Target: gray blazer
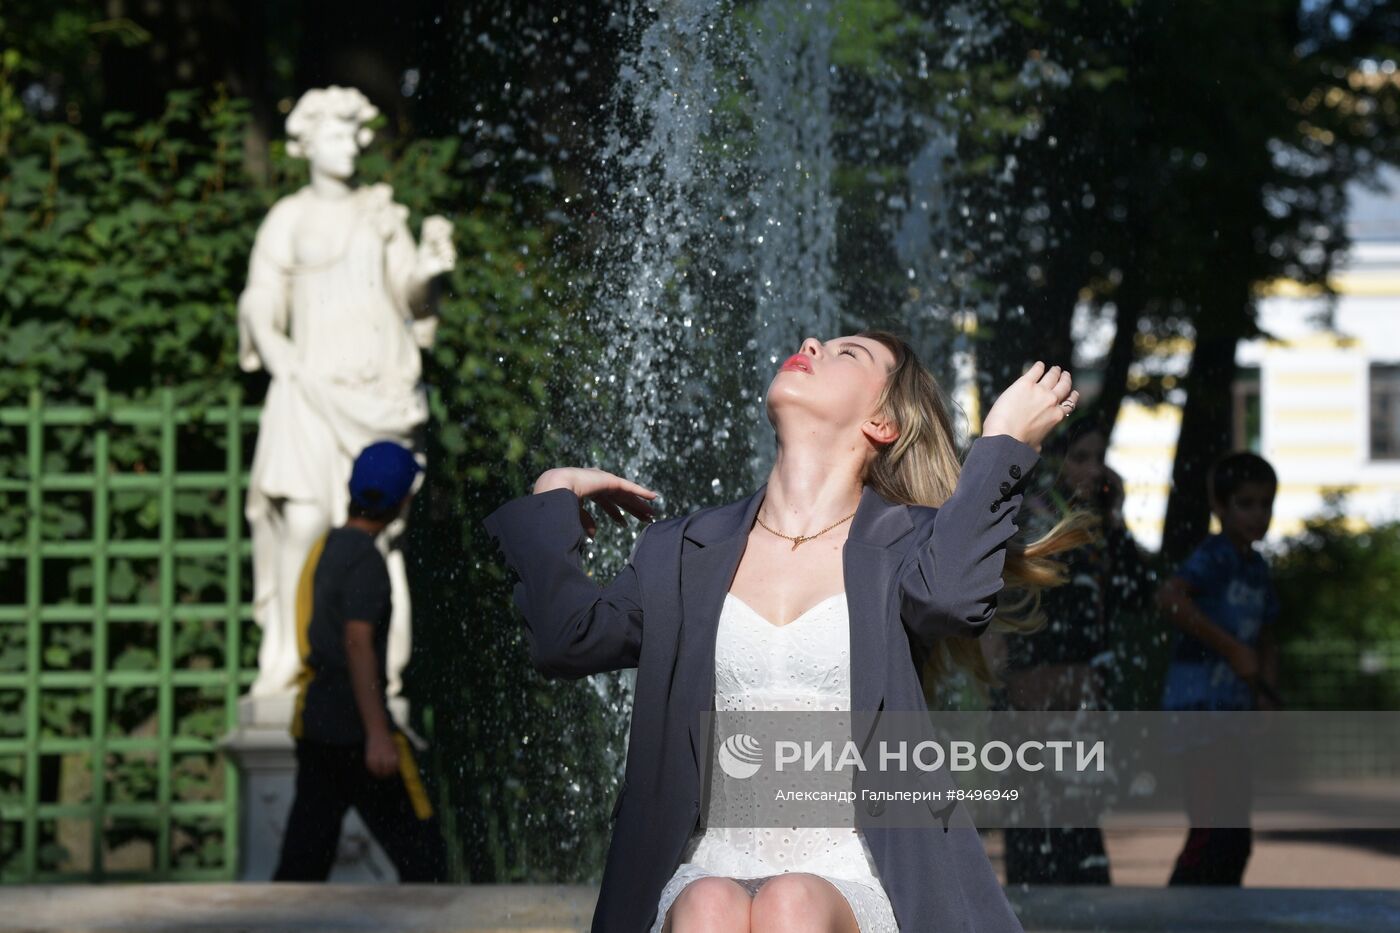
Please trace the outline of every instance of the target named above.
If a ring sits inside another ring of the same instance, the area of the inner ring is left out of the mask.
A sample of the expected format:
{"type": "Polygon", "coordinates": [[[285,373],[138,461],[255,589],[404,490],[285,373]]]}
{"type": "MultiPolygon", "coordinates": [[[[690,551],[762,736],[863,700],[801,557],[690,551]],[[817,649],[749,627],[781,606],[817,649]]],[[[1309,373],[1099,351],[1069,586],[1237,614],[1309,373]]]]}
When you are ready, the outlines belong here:
{"type": "MultiPolygon", "coordinates": [[[[513,599],[523,614],[533,665],[547,676],[570,678],[630,667],[638,668],[624,781],[613,811],[614,828],[593,920],[592,933],[645,933],[655,918],[658,899],[699,819],[709,743],[700,726],[714,699],[715,638],[720,613],[767,485],[744,499],[647,525],[623,570],[603,588],[583,571],[580,556],[586,537],[578,517],[579,497],[564,488],[510,500],[485,519],[485,527],[519,577],[513,599]]],[[[1039,457],[1031,447],[1005,435],[980,438],[971,445],[956,491],[940,509],[892,503],[866,485],[844,547],[843,568],[850,618],[852,716],[887,710],[927,710],[917,672],[929,646],[942,636],[980,636],[995,613],[1007,541],[1013,534],[1025,478],[1039,457]]],[[[867,827],[863,831],[902,932],[1003,933],[1022,930],[970,821],[945,830],[867,827]]]]}

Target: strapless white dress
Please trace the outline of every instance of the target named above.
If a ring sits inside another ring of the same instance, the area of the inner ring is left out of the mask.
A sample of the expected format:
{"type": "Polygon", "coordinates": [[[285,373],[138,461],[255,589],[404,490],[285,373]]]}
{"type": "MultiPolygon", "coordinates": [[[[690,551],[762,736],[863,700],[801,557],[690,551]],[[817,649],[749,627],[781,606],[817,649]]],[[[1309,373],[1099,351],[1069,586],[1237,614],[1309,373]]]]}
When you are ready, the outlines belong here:
{"type": "MultiPolygon", "coordinates": [[[[785,626],[774,626],[732,593],[726,596],[716,634],[715,710],[776,711],[850,710],[849,613],[844,592],[825,599],[785,626]]],[[[709,819],[702,819],[703,830],[695,832],[683,850],[681,863],[663,889],[651,933],[660,933],[671,905],[688,883],[714,875],[736,879],[753,894],[768,877],[794,871],[821,875],[844,895],[863,933],[897,933],[898,927],[887,895],[879,881],[872,855],[859,829],[844,827],[708,827],[709,819]]]]}

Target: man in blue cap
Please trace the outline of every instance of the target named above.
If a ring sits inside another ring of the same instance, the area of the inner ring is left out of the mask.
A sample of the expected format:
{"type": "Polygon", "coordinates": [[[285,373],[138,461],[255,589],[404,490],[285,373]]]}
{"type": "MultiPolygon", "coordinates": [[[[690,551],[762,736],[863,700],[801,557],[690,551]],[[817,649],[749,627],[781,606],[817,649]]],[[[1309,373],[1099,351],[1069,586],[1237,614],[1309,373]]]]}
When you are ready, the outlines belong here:
{"type": "Polygon", "coordinates": [[[302,666],[291,732],[296,740],[297,784],[274,881],[325,881],[333,865],[345,812],[353,806],[398,870],[400,882],[443,881],[442,837],[409,744],[390,717],[385,693],[387,644],[391,609],[391,587],[387,564],[376,544],[377,536],[407,507],[420,466],[408,448],[385,440],[363,449],[352,466],[349,515],[345,525],[331,530],[312,548],[302,573],[297,595],[297,630],[302,666]]]}

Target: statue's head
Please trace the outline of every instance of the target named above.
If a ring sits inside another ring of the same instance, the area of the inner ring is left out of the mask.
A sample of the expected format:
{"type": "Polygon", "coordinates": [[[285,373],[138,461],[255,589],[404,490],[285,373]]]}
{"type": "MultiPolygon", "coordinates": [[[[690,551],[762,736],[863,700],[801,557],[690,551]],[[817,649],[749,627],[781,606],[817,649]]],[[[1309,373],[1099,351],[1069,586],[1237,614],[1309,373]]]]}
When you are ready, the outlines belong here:
{"type": "Polygon", "coordinates": [[[353,174],[356,155],[373,139],[373,132],[365,125],[380,113],[358,89],[332,85],[326,88],[311,89],[302,95],[287,118],[288,153],[295,157],[305,157],[317,171],[336,178],[347,179],[353,174]]]}

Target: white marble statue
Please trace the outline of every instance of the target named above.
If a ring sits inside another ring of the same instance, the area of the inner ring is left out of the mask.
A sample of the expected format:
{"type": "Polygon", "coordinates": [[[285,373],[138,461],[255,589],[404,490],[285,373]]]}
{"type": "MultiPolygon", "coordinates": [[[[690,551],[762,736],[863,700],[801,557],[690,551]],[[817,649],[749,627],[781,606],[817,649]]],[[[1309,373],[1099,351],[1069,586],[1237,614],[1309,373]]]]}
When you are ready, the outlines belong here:
{"type": "MultiPolygon", "coordinates": [[[[262,629],[258,674],[250,692],[254,698],[289,694],[301,667],[295,628],[297,584],[308,551],[321,534],[347,517],[349,476],[355,455],[375,440],[396,440],[421,453],[421,430],[429,414],[422,384],[420,350],[432,345],[437,321],[430,282],[455,266],[451,222],[437,216],[425,218],[417,246],[406,223],[408,208],[395,203],[390,185],[354,186],[355,158],[373,134],[365,125],[377,110],[359,90],[334,86],[305,92],[287,118],[288,152],[310,162],[310,183],[274,204],[257,233],[246,287],[238,302],[239,364],[246,372],[264,368],[271,374],[252,466],[245,512],[252,529],[255,619],[262,629]]],[[[387,661],[389,697],[398,696],[410,645],[410,607],[402,554],[397,545],[404,529],[403,515],[381,537],[393,585],[393,611],[387,661]]]]}

